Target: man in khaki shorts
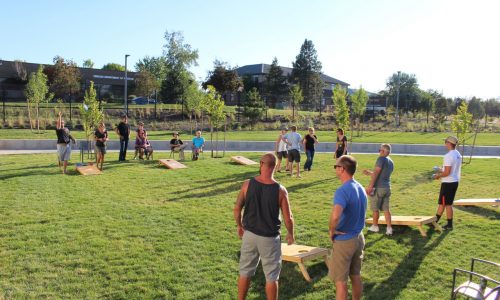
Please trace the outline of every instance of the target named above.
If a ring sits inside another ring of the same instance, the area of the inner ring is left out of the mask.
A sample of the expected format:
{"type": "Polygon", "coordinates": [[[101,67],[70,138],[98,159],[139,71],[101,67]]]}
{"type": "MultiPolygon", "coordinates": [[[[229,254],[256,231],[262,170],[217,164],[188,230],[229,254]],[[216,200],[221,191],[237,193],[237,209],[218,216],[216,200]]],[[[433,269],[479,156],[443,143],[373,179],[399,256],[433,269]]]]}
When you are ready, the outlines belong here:
{"type": "Polygon", "coordinates": [[[342,184],[335,192],[329,226],[329,235],[333,243],[333,251],[328,263],[330,279],[335,283],[336,289],[336,299],[342,300],[347,299],[348,292],[347,283],[349,277],[351,279],[352,287],[352,299],[360,299],[362,294],[361,269],[361,264],[365,242],[362,230],[364,228],[367,202],[367,198],[364,187],[353,178],[357,165],[356,159],[349,155],[344,155],[337,159],[335,167],[336,176],[338,177],[342,184]]]}
{"type": "Polygon", "coordinates": [[[280,209],[287,229],[286,239],[289,245],[294,243],[294,223],[287,192],[284,187],[274,180],[273,176],[276,163],[275,154],[270,153],[263,155],[260,161],[260,175],[244,182],[237,199],[233,211],[239,237],[242,241],[239,267],[240,273],[238,281],[238,300],[246,299],[251,279],[255,272],[260,260],[262,260],[262,268],[265,274],[266,280],[265,290],[267,299],[278,299],[278,282],[281,269],[281,243],[280,230],[281,226],[280,209]]]}
{"type": "Polygon", "coordinates": [[[386,231],[386,235],[391,235],[393,234],[389,204],[391,193],[391,186],[390,177],[394,169],[394,164],[389,156],[391,152],[391,144],[382,144],[379,149],[379,156],[376,161],[375,166],[373,170],[364,170],[363,174],[371,177],[370,183],[366,188],[367,195],[370,195],[370,208],[373,213],[373,225],[368,230],[372,232],[379,232],[378,220],[380,215],[379,211],[383,210],[387,226],[386,231]]]}

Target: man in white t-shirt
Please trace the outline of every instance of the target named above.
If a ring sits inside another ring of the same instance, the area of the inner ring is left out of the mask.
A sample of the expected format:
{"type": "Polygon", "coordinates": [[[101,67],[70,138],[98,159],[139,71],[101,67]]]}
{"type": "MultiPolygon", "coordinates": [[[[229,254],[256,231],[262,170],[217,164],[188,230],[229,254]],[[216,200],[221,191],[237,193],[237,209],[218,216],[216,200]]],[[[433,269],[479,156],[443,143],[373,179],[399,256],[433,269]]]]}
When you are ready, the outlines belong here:
{"type": "Polygon", "coordinates": [[[296,132],[298,127],[292,125],[290,128],[292,132],[284,135],[282,139],[288,146],[288,159],[290,171],[290,176],[293,176],[293,163],[296,162],[297,177],[300,178],[300,145],[302,142],[302,138],[300,134],[296,132]]]}
{"type": "Polygon", "coordinates": [[[462,155],[455,149],[458,143],[458,139],[453,136],[448,136],[445,140],[445,145],[448,150],[447,154],[445,155],[442,169],[433,176],[436,180],[441,178],[441,185],[438,203],[438,208],[436,213],[437,221],[439,220],[446,208],[447,224],[442,228],[446,230],[453,230],[453,203],[460,179],[461,173],[462,155]]]}

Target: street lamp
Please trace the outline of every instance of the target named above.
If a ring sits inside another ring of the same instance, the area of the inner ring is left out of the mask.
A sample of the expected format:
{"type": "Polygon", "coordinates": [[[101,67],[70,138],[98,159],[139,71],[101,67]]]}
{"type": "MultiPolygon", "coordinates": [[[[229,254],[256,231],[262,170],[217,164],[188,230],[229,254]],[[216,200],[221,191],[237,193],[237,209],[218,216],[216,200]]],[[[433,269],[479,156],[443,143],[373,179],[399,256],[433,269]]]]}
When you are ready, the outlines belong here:
{"type": "Polygon", "coordinates": [[[124,86],[124,109],[126,113],[127,117],[128,115],[128,109],[127,92],[127,58],[131,55],[126,54],[125,57],[125,74],[124,81],[125,79],[124,86]]]}
{"type": "Polygon", "coordinates": [[[396,104],[396,126],[399,127],[399,102],[400,84],[400,71],[398,71],[397,84],[396,104]]]}

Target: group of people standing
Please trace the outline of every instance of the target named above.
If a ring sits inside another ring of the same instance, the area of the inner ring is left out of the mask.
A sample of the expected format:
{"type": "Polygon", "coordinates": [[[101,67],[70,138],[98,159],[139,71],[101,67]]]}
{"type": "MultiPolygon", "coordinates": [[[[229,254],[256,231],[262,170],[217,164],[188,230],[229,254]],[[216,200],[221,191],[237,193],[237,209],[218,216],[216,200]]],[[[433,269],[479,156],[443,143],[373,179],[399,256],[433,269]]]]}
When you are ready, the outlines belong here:
{"type": "MultiPolygon", "coordinates": [[[[295,162],[296,177],[300,178],[300,165],[301,155],[300,156],[301,143],[304,147],[304,151],[306,155],[306,161],[303,168],[304,171],[311,171],[312,166],[315,153],[315,147],[319,142],[313,127],[309,127],[303,139],[297,131],[297,126],[290,126],[291,132],[289,133],[286,127],[281,130],[275,145],[275,152],[278,160],[277,161],[276,172],[282,172],[282,160],[285,159],[285,171],[289,173],[293,177],[294,164],[295,162]]],[[[336,147],[334,153],[334,159],[347,154],[347,138],[344,134],[343,129],[339,128],[337,131],[337,138],[336,147]]]]}
{"type": "MultiPolygon", "coordinates": [[[[67,173],[67,167],[71,154],[71,142],[76,145],[76,141],[70,133],[69,129],[65,125],[64,121],[62,117],[62,112],[59,112],[56,122],[57,147],[58,161],[59,167],[64,175],[67,173]]],[[[96,165],[98,169],[103,170],[104,158],[107,151],[107,143],[109,140],[108,132],[104,122],[99,122],[94,134],[96,165]]],[[[138,158],[142,160],[151,158],[154,150],[148,138],[143,122],[139,122],[136,132],[135,147],[135,152],[134,159],[138,158]]],[[[120,123],[116,126],[115,131],[119,138],[120,148],[118,160],[122,162],[126,160],[128,146],[131,132],[131,128],[129,124],[127,115],[122,114],[120,123]]],[[[197,160],[205,144],[205,140],[201,135],[201,131],[197,131],[195,136],[192,140],[193,160],[197,160]]],[[[173,137],[170,141],[170,147],[172,151],[179,152],[180,159],[184,159],[184,148],[187,146],[179,138],[179,134],[174,132],[173,137]]]]}
{"type": "MultiPolygon", "coordinates": [[[[288,134],[284,128],[281,132],[280,137],[276,142],[276,155],[268,153],[261,157],[259,175],[243,183],[237,198],[233,211],[238,236],[242,241],[240,253],[238,288],[238,299],[246,299],[252,276],[254,276],[260,260],[266,280],[265,291],[267,299],[278,299],[278,282],[281,269],[281,240],[280,233],[281,227],[280,210],[287,229],[286,239],[289,246],[295,242],[294,221],[287,190],[274,179],[274,173],[280,171],[282,157],[288,157],[288,163],[296,161],[296,148],[300,139],[295,127],[291,127],[292,133],[288,134]],[[294,151],[286,153],[282,141],[294,151]]],[[[379,211],[383,210],[387,223],[386,235],[392,235],[391,216],[389,206],[391,191],[390,177],[394,170],[394,163],[390,157],[391,144],[382,144],[373,170],[363,170],[364,174],[371,177],[365,189],[354,177],[358,164],[354,157],[346,154],[347,146],[342,131],[337,131],[337,148],[335,152],[335,160],[334,171],[341,184],[334,193],[329,221],[328,237],[332,244],[332,255],[328,258],[329,278],[334,282],[336,289],[336,299],[348,299],[348,279],[352,282],[352,299],[361,299],[363,288],[361,277],[361,268],[365,243],[365,239],[362,231],[365,226],[366,212],[369,197],[374,221],[369,231],[378,232],[379,211]]],[[[441,185],[436,216],[438,221],[445,210],[448,220],[445,230],[453,230],[453,203],[461,174],[462,157],[456,149],[458,142],[457,137],[449,136],[445,141],[445,146],[448,151],[444,158],[443,166],[432,178],[441,180],[441,185]]],[[[314,130],[308,130],[308,134],[313,134],[315,143],[314,130]]]]}

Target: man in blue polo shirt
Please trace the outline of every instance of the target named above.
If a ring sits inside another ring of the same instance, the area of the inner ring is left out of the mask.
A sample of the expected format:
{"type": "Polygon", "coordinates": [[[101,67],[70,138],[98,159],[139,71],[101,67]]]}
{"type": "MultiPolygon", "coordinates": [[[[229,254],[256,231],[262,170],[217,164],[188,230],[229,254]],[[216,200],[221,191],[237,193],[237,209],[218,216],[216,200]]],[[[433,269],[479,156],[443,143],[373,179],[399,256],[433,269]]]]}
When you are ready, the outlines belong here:
{"type": "Polygon", "coordinates": [[[333,201],[333,206],[329,224],[329,235],[333,243],[333,250],[328,264],[329,268],[329,277],[335,283],[336,289],[336,299],[347,299],[348,290],[347,286],[348,276],[351,280],[352,286],[352,299],[360,299],[362,294],[361,269],[361,264],[365,242],[362,230],[365,225],[365,219],[367,203],[367,196],[365,190],[362,185],[353,178],[357,165],[356,159],[349,155],[344,155],[337,159],[335,167],[336,175],[343,184],[336,190],[333,201]]]}

